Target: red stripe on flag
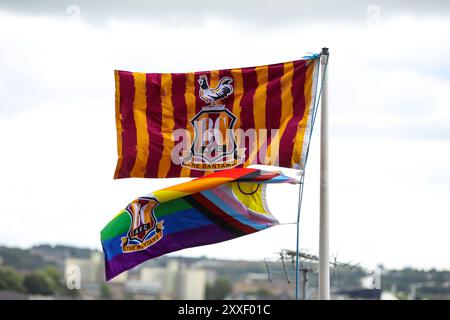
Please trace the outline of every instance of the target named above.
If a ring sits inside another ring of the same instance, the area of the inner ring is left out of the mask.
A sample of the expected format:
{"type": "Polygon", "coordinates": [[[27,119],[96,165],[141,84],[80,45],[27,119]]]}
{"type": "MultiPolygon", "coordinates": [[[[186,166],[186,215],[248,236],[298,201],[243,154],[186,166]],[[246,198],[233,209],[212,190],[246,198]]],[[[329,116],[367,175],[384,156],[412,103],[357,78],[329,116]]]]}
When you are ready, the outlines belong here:
{"type": "Polygon", "coordinates": [[[248,168],[234,168],[232,169],[226,170],[216,171],[206,176],[201,177],[198,179],[202,179],[223,178],[229,178],[235,180],[243,177],[247,175],[253,174],[258,171],[260,171],[258,169],[248,168]]]}
{"type": "Polygon", "coordinates": [[[149,135],[149,156],[147,164],[145,177],[158,177],[158,169],[163,149],[163,137],[161,132],[162,118],[161,93],[161,74],[146,74],[147,98],[147,127],[149,135]]]}
{"type": "Polygon", "coordinates": [[[137,137],[136,126],[134,118],[133,106],[135,93],[135,91],[133,72],[119,71],[120,95],[120,110],[122,121],[122,149],[123,157],[122,166],[119,171],[118,178],[125,178],[130,176],[130,173],[134,165],[136,158],[136,151],[137,137]]]}
{"type": "MultiPolygon", "coordinates": [[[[268,80],[266,102],[266,117],[267,139],[267,146],[269,146],[272,138],[271,133],[271,129],[280,129],[280,124],[282,103],[281,96],[281,78],[284,73],[284,63],[269,65],[268,70],[268,80]]],[[[260,159],[263,161],[265,159],[260,159]]]]}
{"type": "MultiPolygon", "coordinates": [[[[241,110],[241,114],[236,116],[240,117],[241,123],[241,127],[245,133],[249,129],[254,129],[255,125],[253,111],[253,100],[256,89],[258,85],[256,72],[254,67],[250,67],[242,69],[243,85],[244,92],[240,102],[241,110]]],[[[245,160],[249,159],[249,143],[248,139],[244,139],[247,141],[244,141],[246,150],[245,151],[245,160]]],[[[256,147],[256,140],[254,147],[256,147]]]]}
{"type": "Polygon", "coordinates": [[[253,181],[267,181],[272,179],[280,175],[278,174],[280,173],[267,173],[254,178],[253,181]]]}
{"type": "Polygon", "coordinates": [[[293,62],[294,66],[294,70],[291,89],[293,100],[293,116],[287,125],[283,135],[280,141],[280,149],[279,166],[286,167],[290,167],[294,146],[294,141],[297,131],[299,122],[300,122],[305,112],[305,104],[304,87],[306,78],[307,60],[299,60],[293,62]]]}
{"type": "MultiPolygon", "coordinates": [[[[172,102],[174,110],[174,130],[179,129],[186,129],[188,124],[187,113],[187,106],[185,98],[186,85],[187,77],[185,73],[172,73],[172,102]]],[[[176,164],[172,161],[168,172],[167,177],[179,177],[182,169],[181,164],[176,164]]],[[[176,157],[181,158],[182,154],[181,153],[176,157]]],[[[174,141],[175,145],[180,141],[174,141]]]]}

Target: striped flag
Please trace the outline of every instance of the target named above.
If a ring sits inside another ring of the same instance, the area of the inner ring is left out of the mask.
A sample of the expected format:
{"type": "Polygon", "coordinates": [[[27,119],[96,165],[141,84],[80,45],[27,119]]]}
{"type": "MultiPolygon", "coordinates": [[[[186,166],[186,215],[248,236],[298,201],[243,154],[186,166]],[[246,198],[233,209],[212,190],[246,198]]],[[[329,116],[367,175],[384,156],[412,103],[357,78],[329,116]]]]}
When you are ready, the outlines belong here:
{"type": "Polygon", "coordinates": [[[208,173],[225,169],[245,167],[252,164],[273,165],[300,169],[304,168],[311,129],[318,70],[318,57],[315,55],[307,59],[262,66],[187,73],[143,73],[123,71],[115,71],[116,98],[116,117],[118,160],[114,178],[140,177],[151,178],[184,177],[200,177],[208,173]]]}
{"type": "Polygon", "coordinates": [[[186,248],[217,243],[260,231],[278,224],[277,220],[273,217],[267,207],[265,193],[265,187],[267,183],[297,183],[297,180],[276,172],[269,172],[247,168],[236,168],[221,171],[145,195],[134,200],[111,221],[104,228],[101,232],[101,238],[105,259],[105,269],[106,279],[110,280],[119,274],[134,267],[147,260],[171,252],[186,248]]]}

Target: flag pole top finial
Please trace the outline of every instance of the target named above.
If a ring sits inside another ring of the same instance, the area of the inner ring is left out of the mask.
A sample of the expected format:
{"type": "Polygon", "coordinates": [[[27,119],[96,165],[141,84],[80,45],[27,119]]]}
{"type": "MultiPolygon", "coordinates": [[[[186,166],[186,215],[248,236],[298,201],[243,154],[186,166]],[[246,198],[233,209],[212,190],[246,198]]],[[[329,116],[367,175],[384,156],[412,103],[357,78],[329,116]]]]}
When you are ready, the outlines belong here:
{"type": "Polygon", "coordinates": [[[326,65],[328,61],[329,53],[329,52],[327,47],[323,47],[320,55],[321,64],[324,65],[326,65]]]}

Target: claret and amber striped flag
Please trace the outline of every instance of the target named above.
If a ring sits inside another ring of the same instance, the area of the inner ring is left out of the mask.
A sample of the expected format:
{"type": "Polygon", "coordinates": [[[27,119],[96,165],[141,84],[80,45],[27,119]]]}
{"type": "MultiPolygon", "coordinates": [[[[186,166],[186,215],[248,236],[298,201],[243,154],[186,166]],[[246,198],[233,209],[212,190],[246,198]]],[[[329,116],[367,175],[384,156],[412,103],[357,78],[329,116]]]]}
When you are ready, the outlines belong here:
{"type": "Polygon", "coordinates": [[[116,99],[116,117],[118,160],[114,178],[142,177],[146,178],[199,177],[211,172],[257,164],[272,165],[300,169],[304,168],[311,129],[317,81],[318,54],[306,59],[262,66],[187,73],[145,73],[122,71],[115,71],[116,99]]]}

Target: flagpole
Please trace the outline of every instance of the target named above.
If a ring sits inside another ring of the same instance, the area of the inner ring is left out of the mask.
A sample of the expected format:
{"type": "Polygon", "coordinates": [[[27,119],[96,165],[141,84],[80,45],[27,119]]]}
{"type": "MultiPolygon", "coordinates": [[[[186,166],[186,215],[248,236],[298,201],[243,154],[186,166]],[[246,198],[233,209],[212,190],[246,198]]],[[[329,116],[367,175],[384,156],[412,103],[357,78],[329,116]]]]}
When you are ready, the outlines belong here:
{"type": "Polygon", "coordinates": [[[330,279],[329,256],[329,187],[328,183],[329,171],[329,162],[328,153],[329,149],[328,140],[328,92],[327,79],[325,72],[327,68],[329,53],[327,48],[322,48],[321,57],[320,56],[321,66],[322,89],[321,100],[321,132],[320,155],[320,219],[319,242],[319,300],[330,300],[330,279]]]}

